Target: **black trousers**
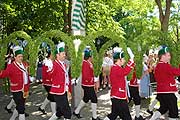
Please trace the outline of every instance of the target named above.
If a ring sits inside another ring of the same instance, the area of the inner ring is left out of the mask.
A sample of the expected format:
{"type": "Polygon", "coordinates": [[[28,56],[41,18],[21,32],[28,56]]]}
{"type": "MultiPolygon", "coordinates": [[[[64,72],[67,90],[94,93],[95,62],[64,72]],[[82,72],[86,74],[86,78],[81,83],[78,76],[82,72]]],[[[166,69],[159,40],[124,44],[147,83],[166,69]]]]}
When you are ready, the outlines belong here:
{"type": "Polygon", "coordinates": [[[114,98],[112,98],[111,101],[112,101],[112,105],[111,112],[107,117],[111,120],[114,120],[118,117],[116,116],[121,116],[119,117],[123,120],[132,120],[129,110],[127,101],[125,100],[118,99],[114,98]]]}
{"type": "Polygon", "coordinates": [[[97,97],[95,92],[94,87],[90,87],[82,86],[82,87],[84,91],[84,95],[83,100],[85,103],[89,102],[90,99],[92,103],[97,103],[97,97]]]}
{"type": "Polygon", "coordinates": [[[157,94],[157,97],[160,103],[160,108],[158,110],[161,114],[165,114],[168,110],[169,112],[169,117],[172,118],[178,118],[178,109],[177,102],[177,98],[174,93],[166,93],[164,94],[157,94]]]}
{"type": "Polygon", "coordinates": [[[14,101],[15,101],[16,106],[16,110],[17,110],[19,114],[24,114],[25,112],[25,98],[23,98],[23,92],[21,91],[19,92],[12,92],[14,101]]]}
{"type": "Polygon", "coordinates": [[[140,105],[141,103],[141,98],[139,94],[139,88],[137,87],[129,86],[130,96],[129,101],[133,100],[135,105],[140,105]]]}
{"type": "Polygon", "coordinates": [[[54,95],[50,94],[50,92],[51,86],[44,85],[44,87],[48,94],[47,99],[51,102],[55,102],[54,97],[54,95]]]}
{"type": "Polygon", "coordinates": [[[67,91],[65,94],[61,95],[54,95],[54,98],[56,102],[57,110],[56,115],[57,117],[61,117],[63,114],[64,118],[69,119],[71,119],[71,109],[69,105],[69,103],[67,97],[67,91]]]}

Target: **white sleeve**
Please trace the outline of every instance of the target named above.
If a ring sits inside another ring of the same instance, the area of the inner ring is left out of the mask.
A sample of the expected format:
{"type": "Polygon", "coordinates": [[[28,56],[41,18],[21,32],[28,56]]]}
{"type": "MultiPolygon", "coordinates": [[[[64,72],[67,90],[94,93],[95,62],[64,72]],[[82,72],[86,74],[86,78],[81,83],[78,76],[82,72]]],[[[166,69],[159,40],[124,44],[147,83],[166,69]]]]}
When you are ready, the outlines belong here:
{"type": "Polygon", "coordinates": [[[148,70],[148,66],[145,64],[143,64],[143,71],[147,71],[148,70]]]}

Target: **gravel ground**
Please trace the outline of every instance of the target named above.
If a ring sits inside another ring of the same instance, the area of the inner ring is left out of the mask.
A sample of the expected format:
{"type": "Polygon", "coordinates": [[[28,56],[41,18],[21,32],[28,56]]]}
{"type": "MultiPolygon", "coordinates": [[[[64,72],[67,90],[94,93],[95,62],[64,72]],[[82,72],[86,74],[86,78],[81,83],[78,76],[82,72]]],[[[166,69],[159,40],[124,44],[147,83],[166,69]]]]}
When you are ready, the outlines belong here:
{"type": "MultiPolygon", "coordinates": [[[[50,117],[51,116],[50,105],[48,104],[46,108],[47,114],[48,115],[42,115],[40,111],[38,111],[38,107],[40,106],[42,102],[45,98],[46,97],[46,93],[42,85],[40,84],[32,84],[31,87],[31,93],[29,97],[26,102],[26,112],[29,113],[29,117],[26,117],[26,120],[48,120],[50,117]]],[[[111,103],[108,89],[105,89],[105,90],[98,92],[98,109],[98,116],[103,119],[111,110],[111,103]]],[[[4,108],[10,101],[12,96],[10,94],[6,94],[0,93],[0,102],[1,106],[0,113],[0,120],[8,120],[12,114],[7,113],[4,109],[4,108]]],[[[149,115],[146,111],[147,107],[148,108],[150,101],[150,99],[142,99],[141,112],[140,114],[147,120],[149,115]]],[[[80,120],[90,120],[92,114],[90,106],[90,103],[89,103],[82,109],[81,114],[84,117],[80,120]]],[[[135,114],[133,102],[129,104],[132,117],[134,119],[135,114]]],[[[77,119],[73,116],[72,115],[72,120],[76,120],[77,119]]],[[[166,116],[162,116],[162,119],[167,119],[166,116]]],[[[154,97],[156,96],[152,96],[152,100],[154,97]]],[[[158,105],[155,107],[158,108],[158,105]]],[[[117,120],[120,120],[118,117],[117,120]]],[[[62,118],[59,120],[63,120],[62,118]]],[[[14,109],[13,107],[12,109],[14,109]]]]}

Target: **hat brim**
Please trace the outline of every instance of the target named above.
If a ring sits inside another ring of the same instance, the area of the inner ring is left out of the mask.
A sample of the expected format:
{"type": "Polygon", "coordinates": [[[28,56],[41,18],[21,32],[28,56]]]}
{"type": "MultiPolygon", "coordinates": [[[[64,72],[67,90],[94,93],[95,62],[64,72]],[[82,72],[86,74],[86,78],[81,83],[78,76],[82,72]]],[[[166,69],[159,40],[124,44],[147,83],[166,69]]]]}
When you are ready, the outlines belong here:
{"type": "Polygon", "coordinates": [[[23,50],[18,50],[16,51],[15,52],[15,56],[19,55],[20,54],[24,54],[23,50]]]}

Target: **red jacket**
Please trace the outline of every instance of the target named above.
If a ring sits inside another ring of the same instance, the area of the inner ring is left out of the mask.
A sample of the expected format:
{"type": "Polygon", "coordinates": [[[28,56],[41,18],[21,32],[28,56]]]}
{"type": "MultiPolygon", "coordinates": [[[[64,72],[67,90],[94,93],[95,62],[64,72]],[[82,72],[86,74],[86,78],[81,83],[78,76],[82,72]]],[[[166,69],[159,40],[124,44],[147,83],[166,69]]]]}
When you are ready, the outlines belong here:
{"type": "Polygon", "coordinates": [[[51,94],[62,95],[66,92],[66,86],[65,75],[66,71],[63,67],[61,63],[57,60],[56,59],[53,63],[52,78],[52,84],[50,92],[51,94]]]}
{"type": "Polygon", "coordinates": [[[169,63],[165,63],[160,61],[157,65],[155,69],[155,79],[157,82],[157,93],[173,93],[177,92],[176,82],[175,80],[175,76],[179,76],[180,74],[180,68],[173,68],[169,63]]]}
{"type": "Polygon", "coordinates": [[[132,77],[130,81],[129,86],[138,87],[139,86],[137,82],[136,69],[134,68],[132,77]]]}
{"type": "MultiPolygon", "coordinates": [[[[18,64],[14,61],[13,63],[9,64],[5,70],[0,71],[0,78],[3,78],[8,77],[10,80],[10,86],[11,92],[17,92],[21,91],[26,92],[29,90],[29,86],[30,82],[29,73],[27,72],[28,76],[28,84],[24,85],[24,78],[23,71],[18,64]]],[[[23,63],[23,64],[26,69],[25,71],[27,71],[27,68],[28,67],[27,64],[23,63]]]]}
{"type": "MultiPolygon", "coordinates": [[[[53,69],[49,68],[54,66],[48,66],[48,64],[44,63],[42,67],[42,79],[43,85],[50,86],[52,85],[52,70],[53,69]]],[[[47,61],[44,62],[51,62],[53,61],[51,60],[47,60],[47,61]]],[[[53,64],[54,63],[52,63],[52,64],[53,64]]]]}
{"type": "Polygon", "coordinates": [[[90,62],[86,60],[83,60],[82,67],[82,86],[90,87],[94,87],[94,73],[93,64],[90,62]]]}
{"type": "Polygon", "coordinates": [[[114,64],[111,69],[110,74],[110,79],[112,87],[111,88],[111,97],[113,98],[122,99],[126,99],[128,98],[127,95],[126,83],[125,76],[127,76],[130,72],[133,67],[134,67],[134,63],[130,61],[129,61],[127,65],[126,64],[125,68],[122,68],[121,66],[114,64]]]}

